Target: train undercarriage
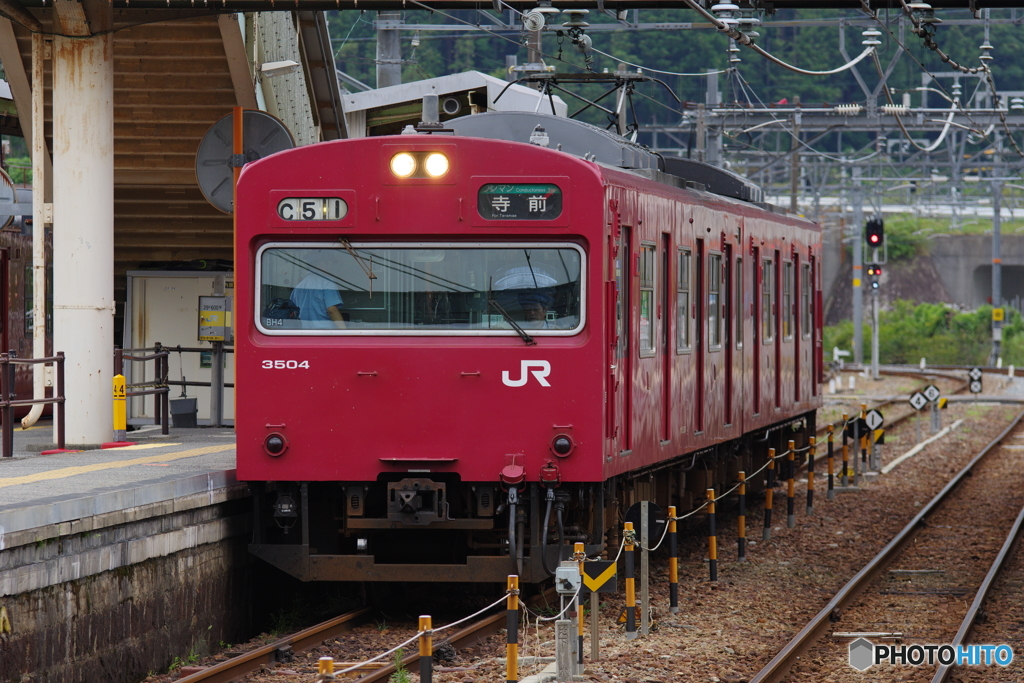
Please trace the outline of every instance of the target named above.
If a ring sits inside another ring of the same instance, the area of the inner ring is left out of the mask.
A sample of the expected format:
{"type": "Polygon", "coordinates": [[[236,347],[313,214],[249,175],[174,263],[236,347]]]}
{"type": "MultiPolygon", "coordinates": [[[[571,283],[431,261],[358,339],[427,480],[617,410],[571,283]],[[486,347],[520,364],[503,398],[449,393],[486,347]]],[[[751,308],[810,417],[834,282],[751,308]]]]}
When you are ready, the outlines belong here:
{"type": "MultiPolygon", "coordinates": [[[[600,482],[525,483],[513,488],[498,482],[461,482],[456,475],[437,473],[415,476],[383,474],[374,482],[251,482],[254,504],[254,536],[250,550],[261,559],[304,581],[435,582],[505,582],[509,574],[517,574],[524,583],[537,583],[548,577],[561,559],[568,559],[576,542],[584,543],[588,557],[612,552],[619,546],[624,512],[636,502],[652,501],[664,510],[672,504],[680,515],[700,505],[710,487],[720,494],[736,482],[739,472],[752,473],[762,468],[772,447],[782,454],[791,440],[801,450],[815,433],[814,411],[740,438],[600,482]]],[[[764,492],[765,472],[747,478],[747,494],[764,492]]],[[[796,464],[806,461],[806,452],[797,453],[796,464]]],[[[689,518],[695,526],[702,516],[689,518]]],[[[733,498],[721,501],[726,509],[733,498]]]]}

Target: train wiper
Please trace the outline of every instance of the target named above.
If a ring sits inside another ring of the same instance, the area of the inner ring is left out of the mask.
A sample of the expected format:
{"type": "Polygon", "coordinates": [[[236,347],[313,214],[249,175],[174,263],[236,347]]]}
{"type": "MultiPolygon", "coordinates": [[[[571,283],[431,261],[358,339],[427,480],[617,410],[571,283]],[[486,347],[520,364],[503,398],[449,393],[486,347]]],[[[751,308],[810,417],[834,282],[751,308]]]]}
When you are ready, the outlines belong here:
{"type": "Polygon", "coordinates": [[[520,325],[514,321],[510,315],[493,299],[489,299],[489,305],[499,312],[510,325],[519,335],[526,345],[536,345],[536,341],[522,329],[520,325]]]}

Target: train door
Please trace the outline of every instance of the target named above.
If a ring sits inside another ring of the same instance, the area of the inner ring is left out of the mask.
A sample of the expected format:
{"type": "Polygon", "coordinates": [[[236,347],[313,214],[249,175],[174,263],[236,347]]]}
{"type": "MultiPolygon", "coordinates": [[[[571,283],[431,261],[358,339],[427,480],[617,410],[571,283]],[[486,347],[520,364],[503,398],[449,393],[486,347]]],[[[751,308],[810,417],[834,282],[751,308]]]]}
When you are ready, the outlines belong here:
{"type": "Polygon", "coordinates": [[[794,404],[801,402],[801,384],[802,348],[801,343],[803,334],[802,305],[802,274],[799,254],[794,253],[792,262],[787,265],[787,270],[790,274],[789,286],[794,296],[801,296],[799,308],[796,300],[790,300],[790,309],[796,309],[795,316],[792,310],[787,313],[793,321],[791,332],[793,340],[793,386],[794,390],[793,399],[794,404]]]}
{"type": "Polygon", "coordinates": [[[819,384],[822,380],[822,360],[820,331],[821,327],[819,318],[820,306],[820,289],[817,285],[819,276],[817,258],[811,255],[807,267],[809,275],[807,285],[810,299],[808,304],[810,308],[808,319],[809,328],[807,332],[810,338],[810,346],[812,370],[811,383],[811,396],[816,397],[818,394],[819,384]]]}
{"type": "Polygon", "coordinates": [[[695,323],[695,344],[696,372],[694,385],[697,389],[694,398],[694,431],[699,433],[704,431],[705,397],[705,357],[707,349],[706,338],[705,287],[705,266],[704,239],[696,239],[696,245],[694,283],[695,287],[694,298],[694,304],[696,308],[695,323]]]}
{"type": "MultiPolygon", "coordinates": [[[[782,307],[778,305],[778,294],[781,290],[782,266],[780,258],[782,253],[778,250],[774,251],[774,276],[772,284],[773,288],[771,302],[772,313],[774,317],[774,329],[777,335],[782,328],[782,307]]],[[[777,409],[782,407],[782,347],[781,340],[776,339],[774,345],[774,404],[777,409]]]]}
{"type": "Polygon", "coordinates": [[[753,390],[752,403],[752,411],[755,415],[761,413],[761,360],[763,333],[761,321],[763,317],[763,299],[762,295],[764,274],[760,257],[760,248],[754,246],[752,256],[754,277],[753,316],[752,365],[752,386],[753,390]]]}
{"type": "Polygon", "coordinates": [[[632,280],[630,270],[630,264],[632,260],[631,239],[631,227],[621,226],[614,264],[614,272],[617,292],[615,316],[616,333],[615,356],[617,361],[613,364],[614,384],[617,389],[615,431],[617,448],[620,453],[630,451],[632,443],[632,377],[633,369],[631,335],[631,292],[632,280]]]}
{"type": "Polygon", "coordinates": [[[666,442],[671,439],[671,412],[673,388],[671,380],[672,370],[672,365],[670,361],[671,345],[671,323],[670,288],[671,242],[669,234],[662,234],[659,282],[659,291],[657,295],[657,316],[660,321],[660,356],[662,383],[661,402],[661,441],[666,442]]]}
{"type": "Polygon", "coordinates": [[[731,285],[733,277],[733,248],[732,244],[725,244],[724,270],[722,281],[723,290],[722,295],[724,304],[722,313],[724,333],[724,369],[725,373],[724,384],[724,421],[726,425],[731,425],[733,421],[733,334],[731,330],[734,317],[731,285]]]}

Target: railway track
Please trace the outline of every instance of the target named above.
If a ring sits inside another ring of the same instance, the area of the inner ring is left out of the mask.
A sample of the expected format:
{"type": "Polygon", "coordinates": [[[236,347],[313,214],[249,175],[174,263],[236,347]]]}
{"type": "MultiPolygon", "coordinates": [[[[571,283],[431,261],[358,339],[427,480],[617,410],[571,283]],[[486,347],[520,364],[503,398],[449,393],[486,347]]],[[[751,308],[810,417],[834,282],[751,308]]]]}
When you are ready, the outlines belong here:
{"type": "MultiPolygon", "coordinates": [[[[816,647],[818,642],[837,621],[846,632],[868,625],[859,632],[898,633],[912,641],[938,644],[955,643],[954,638],[966,639],[987,591],[1000,565],[1020,530],[1023,511],[1012,524],[1006,508],[1012,506],[1014,513],[1024,505],[1024,492],[1009,473],[1014,472],[1020,449],[1003,448],[1013,438],[1024,439],[1023,412],[995,439],[987,445],[863,568],[828,603],[750,682],[764,683],[784,681],[792,670],[807,675],[803,668],[812,660],[819,669],[842,673],[848,665],[847,645],[816,647]],[[953,606],[973,592],[975,604],[958,623],[952,615],[953,606]],[[916,577],[921,589],[906,589],[908,577],[916,577]],[[930,614],[926,622],[903,616],[924,613],[930,614]],[[928,584],[927,576],[941,577],[941,585],[928,584]],[[895,563],[897,571],[886,572],[895,563]],[[1002,535],[1009,528],[1008,538],[1002,535]]],[[[941,683],[947,673],[937,672],[933,683],[941,683]]]]}
{"type": "MultiPolygon", "coordinates": [[[[373,608],[365,607],[326,621],[259,648],[179,679],[179,683],[227,683],[241,679],[245,675],[290,659],[297,653],[311,649],[351,631],[369,621],[374,613],[373,608]]],[[[433,651],[449,646],[459,650],[473,646],[504,628],[507,622],[506,610],[498,609],[493,614],[479,619],[443,638],[435,636],[433,642],[433,651]]],[[[371,683],[387,680],[397,669],[393,662],[382,664],[372,664],[365,667],[366,673],[354,672],[343,679],[358,683],[371,683]]],[[[553,588],[525,601],[532,606],[543,601],[556,600],[556,594],[553,588]]],[[[408,649],[415,652],[403,658],[402,666],[410,670],[416,670],[419,656],[414,645],[408,649]]],[[[416,633],[413,628],[408,635],[416,633]]],[[[339,664],[336,669],[345,668],[339,664]]]]}

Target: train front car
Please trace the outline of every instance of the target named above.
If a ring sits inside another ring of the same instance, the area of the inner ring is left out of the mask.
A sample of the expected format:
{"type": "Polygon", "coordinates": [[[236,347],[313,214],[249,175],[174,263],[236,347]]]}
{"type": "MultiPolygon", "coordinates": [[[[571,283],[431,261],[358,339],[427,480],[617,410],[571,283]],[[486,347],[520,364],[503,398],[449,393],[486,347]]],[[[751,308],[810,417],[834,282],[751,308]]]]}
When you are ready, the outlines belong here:
{"type": "Polygon", "coordinates": [[[602,181],[594,164],[539,146],[437,134],[368,138],[324,143],[284,152],[244,167],[237,193],[237,476],[253,484],[256,519],[253,553],[302,580],[502,582],[511,572],[537,582],[558,562],[558,551],[540,531],[546,515],[564,543],[585,539],[590,553],[600,549],[604,522],[590,504],[602,498],[602,339],[587,315],[601,300],[600,260],[590,254],[603,233],[602,181]]]}

